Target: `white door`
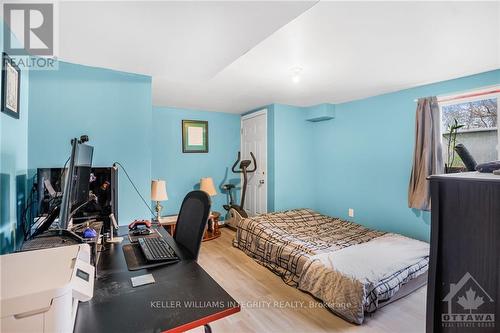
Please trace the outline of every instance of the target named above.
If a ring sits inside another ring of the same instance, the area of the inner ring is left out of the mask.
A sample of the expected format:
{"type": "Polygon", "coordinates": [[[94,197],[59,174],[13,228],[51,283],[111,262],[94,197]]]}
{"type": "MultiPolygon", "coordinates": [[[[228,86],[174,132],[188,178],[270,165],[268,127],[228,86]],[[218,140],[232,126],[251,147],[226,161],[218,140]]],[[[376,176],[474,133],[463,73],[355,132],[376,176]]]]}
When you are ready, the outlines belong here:
{"type": "MultiPolygon", "coordinates": [[[[241,148],[242,160],[252,160],[250,152],[254,154],[257,164],[257,170],[253,173],[248,174],[248,181],[244,208],[248,215],[251,216],[267,212],[267,110],[265,109],[242,117],[241,126],[241,148]]],[[[254,169],[253,161],[249,168],[254,169]]]]}

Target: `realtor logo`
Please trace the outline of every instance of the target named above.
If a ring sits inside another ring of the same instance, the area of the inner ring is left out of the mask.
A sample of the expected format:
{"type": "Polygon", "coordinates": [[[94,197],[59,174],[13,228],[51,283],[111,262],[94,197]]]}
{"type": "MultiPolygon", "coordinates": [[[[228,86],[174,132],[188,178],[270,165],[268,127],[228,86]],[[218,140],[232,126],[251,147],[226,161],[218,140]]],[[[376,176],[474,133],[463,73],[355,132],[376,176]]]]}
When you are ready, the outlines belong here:
{"type": "Polygon", "coordinates": [[[442,327],[463,327],[471,328],[476,327],[480,328],[491,327],[495,327],[494,300],[484,289],[471,274],[467,272],[456,284],[450,284],[450,290],[443,300],[447,305],[447,312],[442,314],[442,327]]]}
{"type": "Polygon", "coordinates": [[[25,55],[50,56],[54,54],[54,12],[52,3],[11,3],[9,4],[4,4],[4,21],[10,29],[4,29],[4,49],[7,54],[20,56],[25,55]]]}

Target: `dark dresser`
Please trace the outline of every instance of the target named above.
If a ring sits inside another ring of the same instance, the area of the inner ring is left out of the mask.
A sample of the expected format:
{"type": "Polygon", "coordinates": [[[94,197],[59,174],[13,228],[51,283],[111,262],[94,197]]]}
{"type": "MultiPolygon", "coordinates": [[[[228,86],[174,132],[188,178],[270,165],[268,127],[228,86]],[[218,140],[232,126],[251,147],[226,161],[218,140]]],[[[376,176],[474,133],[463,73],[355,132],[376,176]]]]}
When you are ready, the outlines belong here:
{"type": "Polygon", "coordinates": [[[429,278],[427,295],[426,332],[500,332],[500,176],[470,172],[465,173],[431,176],[432,217],[429,278]]]}

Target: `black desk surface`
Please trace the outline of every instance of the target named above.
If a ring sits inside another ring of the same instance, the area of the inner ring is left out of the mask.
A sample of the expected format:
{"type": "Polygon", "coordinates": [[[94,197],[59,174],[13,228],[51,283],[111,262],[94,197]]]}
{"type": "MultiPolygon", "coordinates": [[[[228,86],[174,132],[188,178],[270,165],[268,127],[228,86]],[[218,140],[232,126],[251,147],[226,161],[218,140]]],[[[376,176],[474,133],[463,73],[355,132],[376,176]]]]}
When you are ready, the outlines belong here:
{"type": "MultiPolygon", "coordinates": [[[[126,227],[121,227],[119,231],[120,236],[124,237],[122,244],[107,244],[106,249],[101,255],[97,270],[97,277],[95,281],[93,299],[88,302],[80,303],[75,324],[75,332],[181,332],[213,321],[240,311],[240,307],[234,299],[220,286],[193,260],[182,260],[178,263],[154,268],[135,271],[128,271],[124,255],[122,249],[122,245],[129,244],[126,227]],[[152,274],[156,283],[133,288],[130,278],[144,274],[152,274]]],[[[163,236],[181,258],[185,257],[183,251],[165,230],[159,230],[163,236]]]]}

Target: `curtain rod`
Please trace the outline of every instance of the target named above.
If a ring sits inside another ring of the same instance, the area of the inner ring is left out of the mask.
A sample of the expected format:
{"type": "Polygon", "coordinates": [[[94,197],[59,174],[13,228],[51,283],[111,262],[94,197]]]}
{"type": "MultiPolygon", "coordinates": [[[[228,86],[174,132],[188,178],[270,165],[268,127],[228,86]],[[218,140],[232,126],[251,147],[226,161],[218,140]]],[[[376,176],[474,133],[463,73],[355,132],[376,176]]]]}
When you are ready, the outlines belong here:
{"type": "MultiPolygon", "coordinates": [[[[457,94],[453,95],[441,96],[437,96],[438,102],[448,102],[456,100],[464,99],[469,98],[476,97],[493,94],[500,93],[500,87],[496,86],[497,87],[486,88],[479,91],[477,90],[473,92],[457,94]]],[[[414,102],[418,102],[418,99],[414,99],[414,102]]]]}

